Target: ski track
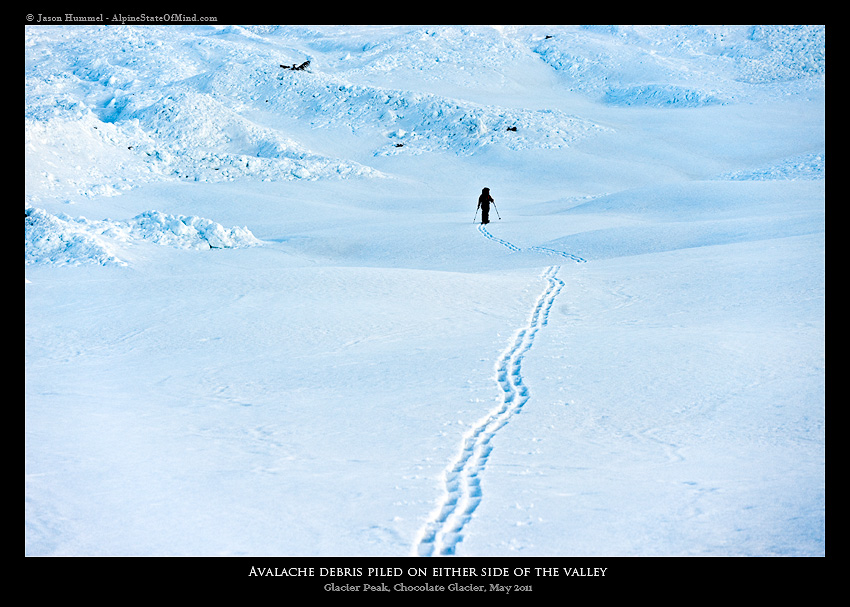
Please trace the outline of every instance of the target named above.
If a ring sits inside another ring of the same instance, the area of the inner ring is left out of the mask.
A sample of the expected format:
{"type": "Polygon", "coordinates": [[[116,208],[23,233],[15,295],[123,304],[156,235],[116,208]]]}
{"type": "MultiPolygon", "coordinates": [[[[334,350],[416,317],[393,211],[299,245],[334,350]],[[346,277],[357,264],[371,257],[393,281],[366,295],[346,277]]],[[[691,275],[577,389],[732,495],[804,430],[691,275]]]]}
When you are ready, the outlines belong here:
{"type": "MultiPolygon", "coordinates": [[[[445,493],[441,502],[421,531],[413,550],[414,556],[453,556],[463,538],[464,529],[482,499],[480,480],[493,446],[492,441],[498,431],[508,423],[512,415],[517,414],[529,399],[529,392],[523,381],[521,370],[521,360],[530,348],[539,329],[547,324],[549,313],[557,295],[565,284],[556,276],[561,266],[550,266],[540,276],[546,280],[546,287],[536,301],[527,323],[516,332],[508,346],[499,357],[495,365],[496,379],[500,392],[500,401],[497,407],[480,420],[464,435],[459,454],[444,472],[445,493]]],[[[478,229],[486,236],[516,250],[520,249],[511,244],[493,237],[482,226],[478,229]]]]}

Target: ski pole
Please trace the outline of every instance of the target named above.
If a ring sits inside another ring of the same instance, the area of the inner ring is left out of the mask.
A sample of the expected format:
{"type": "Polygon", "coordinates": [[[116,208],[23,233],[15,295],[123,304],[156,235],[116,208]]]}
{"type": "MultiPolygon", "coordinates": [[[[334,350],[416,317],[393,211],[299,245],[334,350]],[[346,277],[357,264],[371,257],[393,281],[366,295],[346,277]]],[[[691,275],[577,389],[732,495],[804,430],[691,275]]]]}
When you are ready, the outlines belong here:
{"type": "Polygon", "coordinates": [[[501,218],[499,214],[498,210],[495,204],[495,202],[493,202],[494,209],[496,210],[497,216],[499,219],[500,221],[501,219],[501,218]]]}
{"type": "Polygon", "coordinates": [[[476,209],[475,216],[473,220],[473,222],[474,224],[477,218],[477,213],[478,209],[476,209]]]}

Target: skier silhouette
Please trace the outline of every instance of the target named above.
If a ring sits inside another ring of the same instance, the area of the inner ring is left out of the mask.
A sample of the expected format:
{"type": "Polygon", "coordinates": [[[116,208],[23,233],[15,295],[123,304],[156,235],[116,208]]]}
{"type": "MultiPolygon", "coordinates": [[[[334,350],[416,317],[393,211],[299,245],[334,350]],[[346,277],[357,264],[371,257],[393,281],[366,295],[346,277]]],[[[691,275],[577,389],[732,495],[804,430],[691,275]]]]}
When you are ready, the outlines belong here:
{"type": "Polygon", "coordinates": [[[489,213],[490,203],[494,203],[493,199],[489,193],[489,188],[483,188],[481,195],[479,196],[477,209],[480,208],[482,213],[482,217],[481,224],[489,224],[489,213]]]}

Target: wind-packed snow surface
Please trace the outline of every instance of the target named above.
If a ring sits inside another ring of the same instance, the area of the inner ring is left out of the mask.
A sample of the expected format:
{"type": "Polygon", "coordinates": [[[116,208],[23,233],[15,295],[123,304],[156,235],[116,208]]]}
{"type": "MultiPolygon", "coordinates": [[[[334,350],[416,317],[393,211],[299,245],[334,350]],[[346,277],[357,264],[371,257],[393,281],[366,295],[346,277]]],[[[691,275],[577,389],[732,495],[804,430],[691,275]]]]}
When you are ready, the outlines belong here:
{"type": "Polygon", "coordinates": [[[301,26],[32,26],[25,33],[25,555],[718,555],[824,555],[825,545],[825,27],[301,26]],[[484,227],[475,203],[484,186],[496,201],[484,227]]]}

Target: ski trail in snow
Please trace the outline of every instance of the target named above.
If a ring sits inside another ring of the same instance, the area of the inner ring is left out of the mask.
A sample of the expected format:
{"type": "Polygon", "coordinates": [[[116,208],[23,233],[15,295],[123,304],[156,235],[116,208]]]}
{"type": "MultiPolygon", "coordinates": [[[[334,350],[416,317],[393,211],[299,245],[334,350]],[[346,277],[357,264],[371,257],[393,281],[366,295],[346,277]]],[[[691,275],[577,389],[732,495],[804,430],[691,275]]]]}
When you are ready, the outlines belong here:
{"type": "MultiPolygon", "coordinates": [[[[534,246],[529,248],[526,250],[561,256],[579,263],[585,263],[586,260],[570,253],[546,247],[534,246]]],[[[487,238],[496,242],[516,252],[521,252],[523,249],[509,242],[494,236],[485,228],[483,224],[479,224],[478,230],[487,238]]]]}
{"type": "Polygon", "coordinates": [[[414,556],[442,556],[455,554],[457,546],[463,539],[463,530],[482,499],[480,478],[493,447],[492,440],[498,431],[507,424],[511,416],[519,412],[529,399],[529,392],[523,381],[521,373],[521,360],[530,348],[539,329],[547,324],[549,313],[556,297],[565,284],[556,276],[560,266],[550,266],[541,275],[546,281],[546,287],[537,300],[526,324],[518,330],[495,364],[496,379],[500,392],[499,405],[476,423],[463,437],[460,452],[444,473],[445,493],[441,502],[421,531],[414,547],[414,556]]]}

